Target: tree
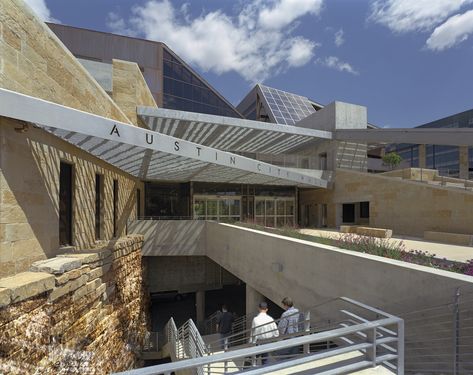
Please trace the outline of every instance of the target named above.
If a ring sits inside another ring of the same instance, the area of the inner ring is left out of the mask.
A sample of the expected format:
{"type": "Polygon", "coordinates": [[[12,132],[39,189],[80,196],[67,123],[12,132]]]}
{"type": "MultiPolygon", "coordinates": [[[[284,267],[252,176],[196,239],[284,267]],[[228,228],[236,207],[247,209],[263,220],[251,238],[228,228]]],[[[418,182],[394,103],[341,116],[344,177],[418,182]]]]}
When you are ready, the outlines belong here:
{"type": "Polygon", "coordinates": [[[390,152],[386,154],[382,157],[382,159],[384,164],[389,166],[391,170],[395,169],[402,161],[403,160],[401,156],[395,152],[390,152]]]}

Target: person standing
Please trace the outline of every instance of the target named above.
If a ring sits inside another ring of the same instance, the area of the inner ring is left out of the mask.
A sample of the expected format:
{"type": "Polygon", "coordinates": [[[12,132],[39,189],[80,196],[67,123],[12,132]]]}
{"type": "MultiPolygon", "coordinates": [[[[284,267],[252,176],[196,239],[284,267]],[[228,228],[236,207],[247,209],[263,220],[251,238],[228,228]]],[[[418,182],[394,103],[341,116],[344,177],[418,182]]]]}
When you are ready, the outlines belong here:
{"type": "Polygon", "coordinates": [[[228,350],[228,338],[232,332],[232,325],[234,321],[234,315],[228,311],[227,305],[226,307],[225,303],[222,307],[222,313],[218,316],[216,325],[217,331],[220,335],[223,350],[228,350]]]}
{"type": "MultiPolygon", "coordinates": [[[[294,307],[292,299],[286,296],[281,302],[285,311],[282,314],[278,326],[279,333],[281,336],[296,333],[299,331],[299,318],[300,314],[298,309],[294,307]]],[[[296,346],[288,349],[284,350],[279,353],[281,355],[293,355],[298,353],[298,347],[296,346]]]]}
{"type": "MultiPolygon", "coordinates": [[[[274,338],[279,336],[278,328],[276,324],[271,316],[267,314],[268,307],[266,302],[259,302],[259,314],[253,319],[251,328],[251,332],[250,343],[259,344],[263,340],[274,338]]],[[[268,353],[262,353],[261,356],[261,361],[264,366],[268,361],[268,353]]]]}

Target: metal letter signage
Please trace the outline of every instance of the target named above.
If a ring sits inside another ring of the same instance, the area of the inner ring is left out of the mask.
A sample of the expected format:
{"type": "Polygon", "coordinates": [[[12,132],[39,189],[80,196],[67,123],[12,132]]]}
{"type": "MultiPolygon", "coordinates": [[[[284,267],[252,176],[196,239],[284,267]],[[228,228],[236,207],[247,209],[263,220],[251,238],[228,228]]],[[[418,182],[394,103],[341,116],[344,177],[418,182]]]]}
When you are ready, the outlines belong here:
{"type": "Polygon", "coordinates": [[[116,124],[114,124],[112,129],[110,133],[110,135],[115,134],[119,137],[120,137],[120,133],[119,132],[116,124]]]}
{"type": "Polygon", "coordinates": [[[154,135],[152,134],[146,133],[146,141],[148,144],[152,144],[154,141],[154,135]]]}

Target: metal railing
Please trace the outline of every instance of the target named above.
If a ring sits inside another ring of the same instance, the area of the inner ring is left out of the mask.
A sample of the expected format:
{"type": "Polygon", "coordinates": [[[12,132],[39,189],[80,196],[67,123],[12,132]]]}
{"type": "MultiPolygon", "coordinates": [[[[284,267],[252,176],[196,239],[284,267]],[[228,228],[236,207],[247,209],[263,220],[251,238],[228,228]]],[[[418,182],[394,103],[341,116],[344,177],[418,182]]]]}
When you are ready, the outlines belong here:
{"type": "Polygon", "coordinates": [[[406,366],[405,370],[407,374],[447,374],[460,375],[473,374],[473,290],[463,291],[456,289],[450,301],[444,301],[435,306],[406,312],[401,312],[397,315],[404,319],[406,331],[405,341],[406,351],[406,366]]]}
{"type": "Polygon", "coordinates": [[[157,352],[159,351],[158,340],[158,332],[152,332],[148,331],[145,336],[144,339],[142,351],[145,352],[157,352]]]}
{"type": "Polygon", "coordinates": [[[239,371],[246,369],[245,374],[260,374],[290,368],[297,365],[315,366],[320,374],[326,374],[333,373],[333,367],[329,370],[317,365],[317,361],[348,354],[354,353],[357,360],[342,361],[337,369],[338,373],[373,367],[383,364],[389,364],[389,367],[393,367],[390,363],[394,361],[398,363],[394,368],[398,375],[403,375],[403,320],[393,316],[370,322],[357,324],[332,330],[279,341],[202,357],[189,359],[163,365],[153,366],[119,373],[125,375],[154,375],[161,374],[168,375],[185,370],[193,370],[197,373],[210,374],[223,374],[230,370],[239,371]],[[309,352],[284,360],[271,362],[265,365],[257,363],[257,357],[269,353],[277,353],[295,347],[309,347],[313,344],[341,339],[344,343],[335,348],[313,353],[309,352]],[[397,326],[396,332],[386,327],[397,326]],[[249,357],[252,362],[247,366],[249,357]]]}
{"type": "MultiPolygon", "coordinates": [[[[340,372],[366,368],[382,364],[400,374],[404,374],[404,324],[402,319],[347,298],[343,297],[327,301],[314,307],[304,314],[304,322],[297,321],[298,329],[295,333],[285,335],[269,340],[250,340],[244,344],[238,345],[233,341],[228,350],[222,353],[220,348],[206,349],[192,319],[177,330],[172,318],[166,326],[166,334],[168,343],[175,346],[171,351],[171,359],[182,359],[175,363],[128,371],[128,375],[165,374],[186,370],[199,374],[220,374],[245,370],[245,373],[256,374],[283,369],[298,365],[317,367],[318,373],[324,373],[324,368],[315,361],[331,358],[335,366],[340,372]],[[311,320],[311,313],[321,314],[317,320],[311,320]],[[267,356],[271,362],[263,365],[263,357],[267,356]],[[327,318],[320,318],[324,312],[332,314],[327,318]],[[350,359],[342,357],[350,354],[350,359]]],[[[252,336],[245,328],[243,338],[247,339],[252,336]]],[[[238,336],[243,332],[237,332],[238,336]]]]}

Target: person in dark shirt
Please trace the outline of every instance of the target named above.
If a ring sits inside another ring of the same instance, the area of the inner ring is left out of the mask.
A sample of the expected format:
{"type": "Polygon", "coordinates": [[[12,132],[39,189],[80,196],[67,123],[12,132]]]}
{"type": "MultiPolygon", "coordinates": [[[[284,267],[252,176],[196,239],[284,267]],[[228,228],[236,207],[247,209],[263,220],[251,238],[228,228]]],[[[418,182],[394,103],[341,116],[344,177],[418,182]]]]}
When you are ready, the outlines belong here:
{"type": "Polygon", "coordinates": [[[217,330],[220,334],[222,342],[222,346],[224,350],[228,350],[228,338],[232,332],[232,324],[234,320],[233,314],[229,312],[226,305],[222,305],[222,314],[220,314],[217,320],[217,327],[216,325],[217,330]]]}

